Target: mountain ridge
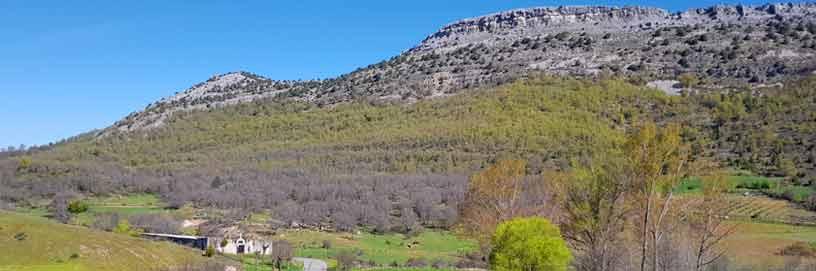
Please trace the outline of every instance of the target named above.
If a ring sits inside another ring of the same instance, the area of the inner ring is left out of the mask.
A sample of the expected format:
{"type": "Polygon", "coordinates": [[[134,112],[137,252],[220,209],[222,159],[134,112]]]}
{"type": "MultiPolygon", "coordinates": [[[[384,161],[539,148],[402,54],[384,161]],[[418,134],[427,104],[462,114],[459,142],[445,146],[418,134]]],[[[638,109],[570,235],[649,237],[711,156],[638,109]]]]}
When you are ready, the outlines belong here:
{"type": "Polygon", "coordinates": [[[695,74],[704,79],[702,83],[714,86],[761,85],[813,73],[816,69],[816,3],[806,2],[755,6],[720,5],[672,13],[662,9],[649,7],[570,6],[517,9],[457,21],[444,26],[427,37],[418,45],[389,60],[367,66],[335,78],[303,81],[276,81],[246,72],[233,72],[215,76],[176,95],[162,99],[128,116],[103,131],[102,135],[143,131],[161,127],[166,119],[176,112],[198,110],[266,99],[290,99],[326,106],[361,99],[379,103],[404,102],[449,95],[475,87],[496,85],[516,79],[530,73],[584,76],[595,76],[606,73],[655,80],[673,79],[684,73],[695,74]]]}

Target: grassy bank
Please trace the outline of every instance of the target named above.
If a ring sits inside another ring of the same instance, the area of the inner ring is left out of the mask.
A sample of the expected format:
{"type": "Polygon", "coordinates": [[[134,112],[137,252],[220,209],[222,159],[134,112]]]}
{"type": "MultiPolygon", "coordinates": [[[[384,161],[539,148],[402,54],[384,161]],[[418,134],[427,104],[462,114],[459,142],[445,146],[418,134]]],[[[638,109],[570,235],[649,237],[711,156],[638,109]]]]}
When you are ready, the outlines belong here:
{"type": "Polygon", "coordinates": [[[60,224],[43,218],[33,216],[0,211],[0,262],[0,270],[105,270],[130,271],[158,269],[205,261],[206,259],[200,256],[200,252],[164,242],[154,242],[118,234],[96,231],[87,228],[60,224]]]}

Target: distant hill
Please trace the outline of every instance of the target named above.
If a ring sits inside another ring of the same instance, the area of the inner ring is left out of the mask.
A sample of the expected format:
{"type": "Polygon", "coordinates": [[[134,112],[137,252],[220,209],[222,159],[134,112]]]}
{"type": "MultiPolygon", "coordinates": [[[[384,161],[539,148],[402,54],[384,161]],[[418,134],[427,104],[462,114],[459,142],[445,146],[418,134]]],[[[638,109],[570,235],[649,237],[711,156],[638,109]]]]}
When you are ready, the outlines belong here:
{"type": "Polygon", "coordinates": [[[356,100],[366,100],[384,103],[413,101],[449,95],[467,89],[498,85],[534,73],[585,76],[612,74],[631,76],[643,80],[673,80],[683,73],[696,74],[704,85],[715,87],[770,84],[806,76],[816,71],[816,3],[772,4],[758,6],[716,6],[673,13],[660,9],[645,7],[607,7],[603,6],[539,8],[513,10],[455,22],[430,35],[417,46],[389,60],[374,64],[335,78],[316,81],[276,81],[246,72],[237,72],[219,75],[178,94],[158,101],[118,122],[103,133],[136,131],[159,127],[174,112],[205,109],[270,98],[304,101],[323,106],[356,100]]]}
{"type": "Polygon", "coordinates": [[[148,241],[119,234],[95,231],[82,227],[64,225],[42,218],[0,211],[0,262],[0,270],[62,270],[127,271],[158,270],[206,261],[199,252],[169,243],[148,241]]]}

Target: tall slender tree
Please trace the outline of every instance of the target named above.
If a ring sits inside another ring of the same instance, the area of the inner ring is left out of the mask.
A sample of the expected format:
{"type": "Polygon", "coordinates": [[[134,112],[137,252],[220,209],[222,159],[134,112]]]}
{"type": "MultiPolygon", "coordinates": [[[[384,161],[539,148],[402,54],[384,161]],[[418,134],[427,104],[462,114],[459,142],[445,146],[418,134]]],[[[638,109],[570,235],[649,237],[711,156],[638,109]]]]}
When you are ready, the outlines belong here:
{"type": "Polygon", "coordinates": [[[657,271],[659,264],[658,246],[667,232],[671,229],[667,222],[673,210],[674,189],[685,175],[689,161],[688,148],[682,141],[680,135],[680,125],[670,124],[663,128],[659,128],[655,123],[647,122],[642,125],[627,141],[624,148],[625,156],[630,167],[633,189],[633,199],[641,222],[636,223],[640,236],[640,270],[645,271],[651,257],[651,269],[657,271]]]}
{"type": "Polygon", "coordinates": [[[624,172],[620,159],[609,157],[594,159],[603,162],[598,164],[580,165],[568,174],[555,174],[549,178],[554,180],[559,193],[560,213],[563,220],[561,224],[562,233],[572,246],[579,253],[574,264],[578,270],[597,271],[615,270],[616,264],[620,260],[617,256],[616,246],[620,244],[621,236],[631,209],[626,201],[630,180],[624,172]]]}

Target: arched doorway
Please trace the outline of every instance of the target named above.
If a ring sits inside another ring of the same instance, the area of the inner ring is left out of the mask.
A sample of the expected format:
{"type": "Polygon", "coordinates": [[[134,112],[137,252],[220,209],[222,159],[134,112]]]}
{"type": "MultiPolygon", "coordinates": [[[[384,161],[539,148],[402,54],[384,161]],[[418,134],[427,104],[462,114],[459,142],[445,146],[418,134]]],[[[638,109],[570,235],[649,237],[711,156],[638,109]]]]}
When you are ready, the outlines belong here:
{"type": "Polygon", "coordinates": [[[246,247],[245,240],[241,239],[238,239],[236,242],[236,250],[237,254],[244,254],[246,250],[246,247]]]}

